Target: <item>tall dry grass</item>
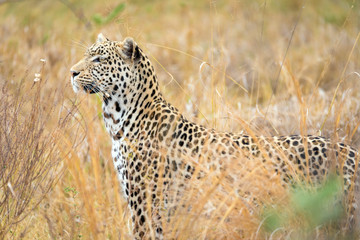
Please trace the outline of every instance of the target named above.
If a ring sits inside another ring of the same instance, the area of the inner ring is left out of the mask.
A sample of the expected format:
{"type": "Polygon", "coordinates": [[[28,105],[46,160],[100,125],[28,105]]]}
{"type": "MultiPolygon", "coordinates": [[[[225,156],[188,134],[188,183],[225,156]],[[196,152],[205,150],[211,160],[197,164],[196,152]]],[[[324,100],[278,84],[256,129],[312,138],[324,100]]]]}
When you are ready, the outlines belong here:
{"type": "MultiPolygon", "coordinates": [[[[71,66],[79,59],[98,33],[102,32],[112,40],[119,40],[132,35],[152,60],[156,68],[163,94],[191,120],[216,129],[257,135],[320,134],[337,141],[341,140],[358,148],[360,144],[359,87],[359,4],[355,1],[307,1],[303,9],[303,1],[270,0],[216,1],[126,1],[124,9],[113,18],[109,17],[119,3],[115,1],[24,1],[17,2],[0,1],[0,81],[2,85],[0,118],[1,122],[1,177],[0,199],[1,239],[130,239],[128,207],[122,198],[110,157],[111,141],[103,126],[101,116],[101,100],[95,96],[75,95],[71,89],[68,72],[71,66]],[[34,75],[41,72],[41,81],[34,84],[34,75]],[[99,23],[93,20],[96,14],[102,19],[99,23]],[[40,59],[46,59],[44,67],[40,59]]],[[[337,187],[327,186],[315,197],[299,190],[293,196],[278,185],[265,181],[262,174],[247,174],[242,183],[253,187],[255,195],[263,200],[264,209],[245,202],[235,194],[226,180],[196,183],[184,200],[184,204],[195,203],[190,213],[179,211],[166,227],[168,235],[181,239],[231,239],[324,238],[338,236],[342,229],[326,221],[310,222],[315,217],[303,210],[296,199],[314,203],[309,200],[337,194],[337,187]],[[210,199],[217,208],[214,212],[206,212],[210,199]],[[229,194],[225,195],[213,190],[219,185],[229,194]],[[264,189],[273,189],[271,196],[264,194],[264,189]],[[316,228],[319,223],[325,224],[325,230],[316,228]],[[203,189],[204,195],[196,195],[198,188],[203,189]]]]}
{"type": "Polygon", "coordinates": [[[49,98],[45,99],[41,96],[41,91],[43,87],[43,83],[39,82],[35,82],[31,85],[24,82],[25,76],[19,83],[15,84],[17,89],[13,92],[10,92],[7,82],[3,83],[1,87],[2,95],[0,105],[1,114],[0,119],[0,161],[1,165],[0,176],[1,185],[0,206],[1,217],[0,234],[0,238],[4,239],[7,236],[15,236],[20,238],[25,237],[32,225],[26,224],[19,230],[18,225],[38,208],[40,204],[60,179],[63,173],[62,160],[59,155],[59,149],[57,149],[59,130],[65,128],[67,121],[66,117],[51,124],[47,122],[53,118],[49,113],[54,114],[54,105],[49,98]]]}

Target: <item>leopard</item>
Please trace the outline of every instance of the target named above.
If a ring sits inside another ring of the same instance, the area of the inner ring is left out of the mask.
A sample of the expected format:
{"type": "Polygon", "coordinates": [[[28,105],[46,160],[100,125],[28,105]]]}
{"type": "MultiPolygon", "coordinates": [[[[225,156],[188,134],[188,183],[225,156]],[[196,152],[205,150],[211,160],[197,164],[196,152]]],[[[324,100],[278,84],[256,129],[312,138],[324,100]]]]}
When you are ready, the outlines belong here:
{"type": "MultiPolygon", "coordinates": [[[[301,135],[277,136],[258,136],[252,133],[238,134],[217,131],[190,121],[165,99],[159,88],[159,82],[153,64],[133,38],[128,37],[121,41],[112,41],[100,33],[95,43],[86,50],[83,58],[70,69],[72,87],[74,91],[100,95],[102,99],[102,115],[106,129],[112,139],[112,148],[111,153],[115,170],[131,215],[131,234],[134,239],[164,239],[163,223],[176,209],[176,203],[186,191],[188,185],[192,179],[200,180],[211,174],[215,176],[226,175],[223,179],[230,179],[229,183],[236,183],[236,179],[245,177],[235,171],[240,168],[251,172],[260,165],[269,172],[268,181],[275,175],[285,187],[295,181],[294,172],[301,173],[302,179],[309,179],[316,183],[323,182],[333,169],[343,180],[343,191],[355,209],[353,192],[359,188],[358,181],[359,152],[354,148],[341,142],[333,142],[323,136],[301,135]]],[[[239,197],[244,197],[248,191],[242,191],[246,186],[234,186],[239,197]]]]}

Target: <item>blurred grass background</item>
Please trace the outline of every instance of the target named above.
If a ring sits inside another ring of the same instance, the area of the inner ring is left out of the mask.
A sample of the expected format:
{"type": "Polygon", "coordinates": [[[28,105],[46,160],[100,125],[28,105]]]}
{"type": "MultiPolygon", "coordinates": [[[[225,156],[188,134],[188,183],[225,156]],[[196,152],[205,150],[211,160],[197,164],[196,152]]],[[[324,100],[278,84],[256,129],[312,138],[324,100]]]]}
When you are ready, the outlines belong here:
{"type": "MultiPolygon", "coordinates": [[[[159,78],[161,89],[167,100],[180,109],[189,119],[216,129],[234,132],[246,132],[248,128],[262,135],[314,134],[345,142],[359,149],[360,143],[359,127],[360,123],[360,49],[359,45],[360,15],[360,2],[355,0],[319,0],[315,1],[283,0],[166,1],[146,0],[123,1],[59,0],[34,0],[12,1],[0,0],[0,55],[1,117],[2,123],[0,135],[2,145],[1,158],[0,208],[1,212],[0,239],[128,239],[128,212],[126,204],[120,196],[110,154],[111,142],[104,128],[101,117],[101,100],[95,96],[75,95],[71,88],[69,68],[82,57],[86,48],[91,45],[100,31],[113,40],[120,40],[131,35],[152,60],[159,78]],[[45,153],[36,157],[42,163],[52,165],[36,177],[28,175],[23,179],[23,171],[39,149],[45,153]],[[40,144],[26,142],[27,137],[12,141],[18,134],[35,137],[40,144]],[[22,193],[33,198],[19,211],[22,193]],[[28,154],[17,154],[20,145],[29,149],[28,154]],[[35,119],[39,124],[34,127],[25,125],[35,119]],[[14,167],[10,169],[4,166],[11,162],[14,167]]],[[[235,239],[239,237],[257,239],[287,237],[297,238],[314,237],[316,227],[324,222],[309,223],[308,217],[292,217],[269,213],[273,222],[268,223],[263,214],[244,214],[242,234],[238,235],[230,231],[224,222],[216,238],[235,239]],[[306,235],[297,234],[307,227],[306,235]]],[[[217,226],[215,219],[212,223],[199,221],[189,230],[199,234],[197,238],[215,238],[207,234],[202,223],[217,226]]],[[[290,213],[296,207],[296,201],[287,206],[280,200],[273,207],[290,213]]],[[[323,234],[338,234],[339,229],[334,227],[323,234]]],[[[184,232],[182,239],[194,235],[184,232]]],[[[255,177],[251,181],[261,181],[255,177]]]]}

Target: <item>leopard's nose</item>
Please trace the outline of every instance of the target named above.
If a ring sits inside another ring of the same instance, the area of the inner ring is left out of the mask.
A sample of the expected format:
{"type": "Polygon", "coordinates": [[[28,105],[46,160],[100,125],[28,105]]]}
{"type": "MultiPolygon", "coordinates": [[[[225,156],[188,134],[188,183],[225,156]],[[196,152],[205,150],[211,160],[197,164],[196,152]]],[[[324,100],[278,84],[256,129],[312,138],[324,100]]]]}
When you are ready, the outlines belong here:
{"type": "Polygon", "coordinates": [[[72,78],[73,77],[74,78],[81,73],[79,72],[74,70],[70,70],[72,78]]]}

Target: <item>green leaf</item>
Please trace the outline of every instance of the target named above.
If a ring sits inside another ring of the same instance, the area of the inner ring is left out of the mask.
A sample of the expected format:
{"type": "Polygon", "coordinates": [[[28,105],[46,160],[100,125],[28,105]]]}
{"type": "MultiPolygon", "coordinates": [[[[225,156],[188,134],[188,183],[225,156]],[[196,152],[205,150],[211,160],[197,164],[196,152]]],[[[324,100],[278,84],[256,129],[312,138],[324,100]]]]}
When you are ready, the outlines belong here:
{"type": "Polygon", "coordinates": [[[345,215],[344,208],[341,203],[342,195],[343,191],[341,178],[337,176],[330,176],[324,184],[316,188],[312,186],[302,185],[294,186],[293,190],[290,194],[290,200],[289,205],[271,205],[265,206],[263,214],[264,224],[264,230],[269,233],[271,233],[277,229],[284,228],[284,229],[293,228],[295,236],[297,236],[301,239],[305,236],[311,236],[319,226],[328,226],[341,221],[345,215]]]}
{"type": "Polygon", "coordinates": [[[299,190],[294,193],[292,197],[292,201],[296,212],[300,214],[304,214],[307,218],[307,220],[313,227],[324,224],[337,219],[342,215],[343,211],[340,202],[340,196],[342,191],[340,182],[339,178],[332,177],[328,180],[325,185],[314,192],[309,191],[305,189],[299,190]]]}
{"type": "Polygon", "coordinates": [[[125,3],[121,3],[117,5],[106,17],[102,17],[102,16],[98,14],[94,14],[92,17],[93,20],[96,24],[101,25],[106,24],[110,22],[116,18],[123,10],[124,12],[125,7],[125,3]]]}
{"type": "Polygon", "coordinates": [[[109,14],[106,18],[105,23],[107,23],[111,21],[121,13],[125,8],[125,3],[121,3],[116,7],[115,8],[110,14],[109,12],[109,14]]]}
{"type": "Polygon", "coordinates": [[[103,24],[103,20],[104,21],[102,17],[98,14],[96,14],[92,16],[93,21],[97,24],[99,25],[103,24]]]}

